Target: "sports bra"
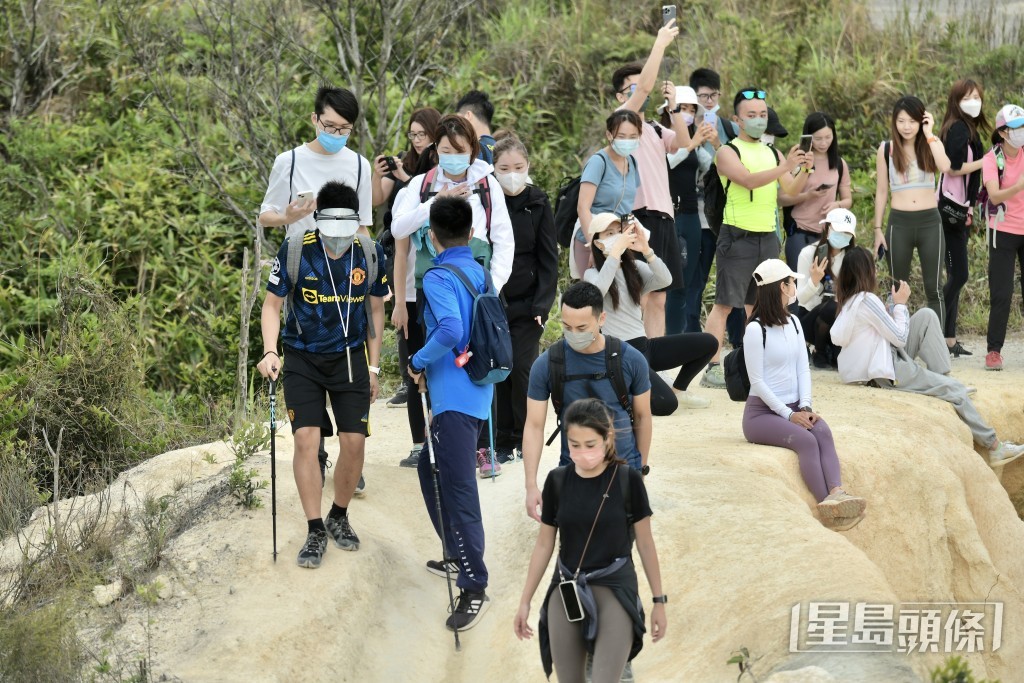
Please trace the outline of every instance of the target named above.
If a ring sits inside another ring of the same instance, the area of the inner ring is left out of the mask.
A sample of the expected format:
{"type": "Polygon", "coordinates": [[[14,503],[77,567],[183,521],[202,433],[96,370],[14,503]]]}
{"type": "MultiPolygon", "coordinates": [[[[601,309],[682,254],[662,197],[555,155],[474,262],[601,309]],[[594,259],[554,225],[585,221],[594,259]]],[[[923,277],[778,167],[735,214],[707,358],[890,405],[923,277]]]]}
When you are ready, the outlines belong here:
{"type": "Polygon", "coordinates": [[[890,190],[894,193],[914,189],[935,189],[935,175],[922,171],[918,166],[915,159],[910,161],[909,167],[906,173],[900,174],[896,171],[891,153],[888,156],[888,166],[890,190]]]}

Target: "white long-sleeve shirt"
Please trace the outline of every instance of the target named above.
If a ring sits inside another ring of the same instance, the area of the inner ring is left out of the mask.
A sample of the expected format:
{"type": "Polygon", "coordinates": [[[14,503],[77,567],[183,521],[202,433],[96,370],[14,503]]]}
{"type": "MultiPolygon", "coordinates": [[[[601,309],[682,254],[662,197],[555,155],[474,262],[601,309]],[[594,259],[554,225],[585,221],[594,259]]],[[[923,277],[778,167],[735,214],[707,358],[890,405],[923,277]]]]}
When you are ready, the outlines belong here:
{"type": "MultiPolygon", "coordinates": [[[[822,303],[824,291],[824,278],[815,286],[811,280],[811,269],[817,245],[813,244],[805,247],[799,252],[797,273],[805,276],[798,280],[797,298],[800,306],[807,310],[812,310],[822,303]]],[[[842,250],[833,258],[832,271],[834,277],[838,278],[846,251],[842,250]]]]}
{"type": "Polygon", "coordinates": [[[842,347],[838,360],[839,375],[844,383],[866,382],[875,379],[895,379],[891,347],[901,348],[906,345],[909,335],[909,313],[905,304],[895,304],[890,312],[876,295],[866,292],[860,292],[843,305],[831,329],[831,337],[834,344],[842,347]]]}
{"type": "Polygon", "coordinates": [[[810,375],[805,341],[798,319],[792,315],[789,322],[783,326],[763,327],[758,321],[749,322],[744,333],[743,347],[746,366],[750,382],[750,395],[759,397],[775,413],[788,420],[794,411],[787,405],[797,401],[799,407],[810,407],[812,403],[810,375]]]}
{"type": "MultiPolygon", "coordinates": [[[[479,194],[474,191],[467,200],[473,211],[473,236],[492,245],[490,272],[495,287],[500,291],[510,277],[515,247],[513,230],[503,191],[492,174],[493,166],[477,158],[468,169],[465,181],[453,181],[441,170],[437,171],[431,192],[440,192],[464,183],[474,186],[480,184],[486,177],[490,191],[491,213],[490,233],[488,238],[486,213],[479,194]]],[[[429,213],[435,197],[431,197],[421,204],[420,195],[425,173],[411,179],[407,186],[400,191],[393,206],[391,232],[396,239],[409,237],[429,221],[429,213]]],[[[410,248],[407,264],[406,301],[415,301],[415,250],[410,248]]]]}

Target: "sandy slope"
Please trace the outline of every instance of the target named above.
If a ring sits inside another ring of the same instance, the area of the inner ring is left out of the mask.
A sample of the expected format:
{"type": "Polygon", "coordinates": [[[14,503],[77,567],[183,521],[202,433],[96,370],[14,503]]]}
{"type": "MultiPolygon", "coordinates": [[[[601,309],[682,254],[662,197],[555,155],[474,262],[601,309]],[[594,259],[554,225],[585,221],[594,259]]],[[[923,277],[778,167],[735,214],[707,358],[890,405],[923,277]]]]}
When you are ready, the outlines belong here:
{"type": "MultiPolygon", "coordinates": [[[[939,655],[789,654],[789,612],[794,603],[829,599],[872,602],[1004,600],[1003,646],[997,653],[968,656],[977,676],[999,677],[1006,683],[1023,680],[1024,630],[1024,529],[996,475],[971,448],[969,433],[946,404],[927,398],[838,385],[836,374],[815,372],[816,404],[835,431],[848,487],[870,498],[869,517],[845,535],[826,531],[818,522],[792,452],[746,444],[739,431],[741,405],[729,402],[724,392],[700,391],[714,399],[713,408],[656,419],[649,489],[669,605],[669,634],[661,644],[646,646],[634,666],[638,681],[735,681],[735,668],[724,665],[732,650],[744,646],[762,656],[758,672],[817,665],[841,681],[915,681],[943,658],[939,655]]],[[[154,672],[183,681],[543,681],[535,642],[518,642],[510,630],[536,528],[523,511],[522,465],[507,467],[497,482],[480,481],[488,546],[492,607],[478,628],[463,634],[463,652],[454,653],[452,634],[443,628],[447,602],[445,582],[422,569],[425,560],[439,557],[439,544],[429,525],[414,471],[396,467],[410,443],[403,410],[385,410],[381,401],[375,408],[366,464],[367,496],[351,505],[352,520],[364,546],[354,554],[330,547],[320,570],[303,570],[293,560],[306,532],[290,472],[291,437],[278,438],[278,562],[271,561],[269,490],[264,510],[244,512],[225,501],[173,543],[160,573],[170,589],[150,615],[154,672]]],[[[979,387],[978,405],[1008,437],[1024,438],[1024,399],[1018,393],[1022,372],[984,373],[978,357],[956,363],[954,374],[979,387]]],[[[94,647],[120,651],[128,660],[144,651],[146,613],[135,598],[125,598],[111,608],[94,608],[82,618],[94,647]],[[112,627],[113,638],[103,643],[99,635],[112,627]]],[[[216,478],[230,457],[218,446],[219,465],[205,465],[196,449],[160,456],[130,475],[135,489],[160,489],[191,467],[193,479],[216,478]]],[[[1024,464],[1008,466],[1005,480],[1018,489],[1024,464]]],[[[558,455],[547,448],[541,468],[554,467],[558,455]]],[[[258,455],[252,461],[269,477],[269,459],[258,455]]],[[[330,480],[323,496],[327,506],[333,489],[330,480]]],[[[641,594],[650,595],[641,573],[641,594]]]]}

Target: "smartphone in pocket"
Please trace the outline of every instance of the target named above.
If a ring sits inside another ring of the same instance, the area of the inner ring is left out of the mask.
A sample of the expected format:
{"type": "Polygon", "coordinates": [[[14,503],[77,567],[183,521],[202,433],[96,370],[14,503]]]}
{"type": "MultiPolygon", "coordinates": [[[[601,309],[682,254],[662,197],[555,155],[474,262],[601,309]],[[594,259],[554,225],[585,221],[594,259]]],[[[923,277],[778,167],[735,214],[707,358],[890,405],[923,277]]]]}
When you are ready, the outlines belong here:
{"type": "Polygon", "coordinates": [[[662,6],[662,12],[663,26],[667,26],[670,22],[677,19],[677,8],[674,4],[670,6],[662,6]]]}
{"type": "Polygon", "coordinates": [[[573,579],[562,580],[558,585],[559,592],[565,611],[568,622],[575,622],[582,621],[584,617],[583,608],[579,598],[577,584],[573,579]]]}
{"type": "Polygon", "coordinates": [[[800,141],[799,145],[802,152],[807,152],[811,151],[812,139],[812,135],[801,135],[800,141]]]}

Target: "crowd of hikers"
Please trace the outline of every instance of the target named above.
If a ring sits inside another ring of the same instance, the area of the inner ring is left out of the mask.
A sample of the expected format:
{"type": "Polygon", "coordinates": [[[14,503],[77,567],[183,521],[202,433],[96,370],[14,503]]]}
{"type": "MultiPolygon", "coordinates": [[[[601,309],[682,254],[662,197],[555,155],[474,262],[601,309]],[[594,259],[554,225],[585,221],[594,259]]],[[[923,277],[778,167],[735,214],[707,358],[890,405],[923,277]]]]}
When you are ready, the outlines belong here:
{"type": "Polygon", "coordinates": [[[476,625],[490,603],[478,482],[521,460],[524,471],[526,513],[540,524],[513,630],[521,638],[531,638],[530,605],[559,539],[555,571],[546,589],[537,627],[544,670],[564,682],[632,680],[631,666],[649,626],[654,642],[667,632],[666,609],[646,490],[654,416],[708,407],[715,392],[693,392],[694,381],[745,403],[740,431],[749,442],[792,449],[823,525],[840,532],[863,520],[867,502],[844,488],[834,435],[813,406],[811,369],[836,370],[843,382],[931,395],[951,403],[995,468],[1021,456],[1024,447],[1000,439],[972,405],[972,390],[951,377],[951,360],[971,353],[957,338],[958,302],[968,273],[967,240],[978,221],[987,241],[990,302],[985,367],[1000,371],[1017,261],[1024,261],[1024,108],[1000,105],[991,124],[982,85],[967,78],[952,85],[941,124],[913,95],[894,102],[889,137],[877,147],[873,235],[858,246],[849,161],[841,156],[836,122],[825,112],[809,113],[794,145],[760,85],[743,87],[722,107],[722,82],[713,69],[696,69],[685,86],[658,79],[662,57],[679,32],[672,20],[659,30],[646,62],[619,67],[608,82],[618,105],[607,115],[604,138],[554,200],[532,182],[530,150],[513,131],[492,129],[495,110],[486,93],[471,91],[446,114],[426,106],[410,114],[405,153],[367,160],[348,145],[361,105],[348,89],[320,87],[309,119],[314,139],[280,154],[274,161],[260,215],[262,226],[284,228],[263,304],[261,375],[282,383],[295,443],[293,469],[309,533],[296,558],[300,567],[319,568],[329,542],[353,552],[361,545],[348,513],[351,498],[364,492],[363,459],[371,406],[377,399],[387,303],[398,342],[402,386],[385,404],[407,410],[411,450],[395,465],[417,469],[425,508],[443,550],[425,569],[457,581],[446,625],[457,634],[476,625]],[[541,353],[541,337],[558,293],[560,243],[573,280],[557,301],[562,337],[541,353]],[[559,467],[538,478],[550,400],[561,452],[559,467]],[[324,439],[339,435],[331,509],[324,518],[320,499],[330,463],[324,439]],[[916,248],[928,307],[909,312],[909,277],[916,248]],[[653,596],[640,597],[632,552],[634,541],[653,596]],[[706,311],[702,295],[715,263],[714,304],[706,311]]]}

